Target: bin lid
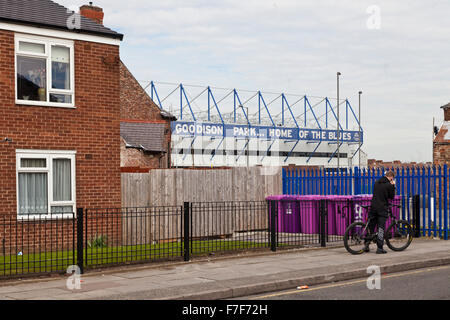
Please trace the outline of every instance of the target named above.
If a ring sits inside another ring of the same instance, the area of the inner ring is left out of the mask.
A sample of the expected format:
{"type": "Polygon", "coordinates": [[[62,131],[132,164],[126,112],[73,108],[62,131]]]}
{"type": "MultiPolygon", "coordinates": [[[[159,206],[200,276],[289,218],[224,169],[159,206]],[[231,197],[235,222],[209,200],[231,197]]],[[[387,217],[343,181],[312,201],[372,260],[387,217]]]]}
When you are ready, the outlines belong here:
{"type": "Polygon", "coordinates": [[[271,195],[266,197],[266,200],[273,200],[277,201],[284,200],[298,200],[298,197],[300,196],[294,195],[271,195]]]}

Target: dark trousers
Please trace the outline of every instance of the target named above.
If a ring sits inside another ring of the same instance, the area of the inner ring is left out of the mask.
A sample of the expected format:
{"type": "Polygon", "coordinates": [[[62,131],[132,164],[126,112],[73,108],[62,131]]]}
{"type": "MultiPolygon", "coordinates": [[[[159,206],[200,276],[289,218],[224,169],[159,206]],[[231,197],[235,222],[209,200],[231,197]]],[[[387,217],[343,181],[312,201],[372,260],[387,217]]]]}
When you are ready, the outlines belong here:
{"type": "Polygon", "coordinates": [[[370,221],[369,222],[369,229],[372,234],[373,234],[375,230],[375,226],[379,226],[378,227],[377,247],[380,249],[383,249],[385,229],[386,222],[388,217],[386,212],[382,212],[370,211],[369,214],[370,221]]]}

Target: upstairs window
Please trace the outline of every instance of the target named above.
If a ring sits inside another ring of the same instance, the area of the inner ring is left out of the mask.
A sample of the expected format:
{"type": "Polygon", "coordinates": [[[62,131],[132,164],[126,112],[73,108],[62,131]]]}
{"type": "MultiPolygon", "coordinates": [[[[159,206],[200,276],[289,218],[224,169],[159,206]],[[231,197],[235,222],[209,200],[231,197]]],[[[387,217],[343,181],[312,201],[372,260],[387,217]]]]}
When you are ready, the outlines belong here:
{"type": "Polygon", "coordinates": [[[69,41],[49,39],[39,37],[25,36],[16,35],[16,104],[23,104],[49,106],[74,107],[74,67],[73,42],[69,41]]]}

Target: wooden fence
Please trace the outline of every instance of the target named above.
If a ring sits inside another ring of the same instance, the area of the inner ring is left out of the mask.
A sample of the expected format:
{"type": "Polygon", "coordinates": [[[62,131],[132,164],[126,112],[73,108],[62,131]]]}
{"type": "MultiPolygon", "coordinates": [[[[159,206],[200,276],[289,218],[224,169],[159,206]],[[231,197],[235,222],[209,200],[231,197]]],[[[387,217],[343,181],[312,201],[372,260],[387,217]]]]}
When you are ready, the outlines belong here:
{"type": "MultiPolygon", "coordinates": [[[[263,201],[267,195],[282,194],[282,168],[249,167],[240,168],[208,170],[174,169],[164,169],[152,170],[148,173],[122,173],[122,207],[183,206],[183,202],[188,202],[263,201]]],[[[247,212],[236,207],[236,210],[219,210],[215,207],[209,211],[193,212],[192,216],[193,220],[192,237],[228,236],[238,231],[248,231],[252,229],[262,229],[267,228],[267,211],[260,209],[247,212]],[[226,222],[218,228],[201,221],[212,221],[214,220],[226,222]]],[[[129,230],[138,230],[146,234],[140,235],[134,235],[131,239],[179,239],[181,235],[181,228],[172,226],[181,226],[181,216],[170,215],[170,219],[153,218],[149,221],[154,221],[148,227],[136,226],[139,220],[127,219],[124,223],[124,238],[130,239],[127,235],[129,230]]],[[[137,240],[129,244],[137,244],[137,240]]]]}

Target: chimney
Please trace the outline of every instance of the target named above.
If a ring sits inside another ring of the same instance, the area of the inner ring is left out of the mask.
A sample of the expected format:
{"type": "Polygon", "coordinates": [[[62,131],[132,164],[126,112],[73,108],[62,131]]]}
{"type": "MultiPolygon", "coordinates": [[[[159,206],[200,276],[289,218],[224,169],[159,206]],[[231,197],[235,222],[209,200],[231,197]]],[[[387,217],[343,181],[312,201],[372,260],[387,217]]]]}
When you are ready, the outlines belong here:
{"type": "Polygon", "coordinates": [[[450,121],[450,103],[447,104],[441,107],[444,111],[444,121],[450,121]]]}
{"type": "Polygon", "coordinates": [[[94,21],[99,24],[103,25],[103,20],[104,16],[103,9],[99,7],[93,6],[93,2],[89,2],[89,5],[84,5],[80,7],[80,15],[81,15],[94,21]]]}

